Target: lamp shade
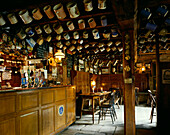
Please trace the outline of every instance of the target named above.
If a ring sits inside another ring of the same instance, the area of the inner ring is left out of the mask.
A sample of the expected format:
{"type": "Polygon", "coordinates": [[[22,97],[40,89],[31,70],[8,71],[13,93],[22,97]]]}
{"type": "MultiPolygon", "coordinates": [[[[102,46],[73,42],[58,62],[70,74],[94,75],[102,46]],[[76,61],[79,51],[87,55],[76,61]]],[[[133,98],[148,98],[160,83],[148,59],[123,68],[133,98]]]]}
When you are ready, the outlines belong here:
{"type": "Polygon", "coordinates": [[[92,86],[95,86],[96,84],[95,80],[94,82],[93,80],[91,83],[92,86]]]}
{"type": "Polygon", "coordinates": [[[60,60],[63,58],[65,58],[65,54],[60,50],[57,50],[59,51],[55,53],[55,58],[58,58],[60,60]]]}

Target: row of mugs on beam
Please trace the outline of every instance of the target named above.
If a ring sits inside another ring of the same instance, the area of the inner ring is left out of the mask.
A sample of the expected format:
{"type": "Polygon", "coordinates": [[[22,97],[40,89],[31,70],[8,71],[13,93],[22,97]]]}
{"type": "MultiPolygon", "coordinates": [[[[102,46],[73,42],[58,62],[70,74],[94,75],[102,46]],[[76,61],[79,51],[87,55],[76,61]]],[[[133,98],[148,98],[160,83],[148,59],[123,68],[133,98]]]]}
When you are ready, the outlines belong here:
{"type": "MultiPolygon", "coordinates": [[[[59,21],[55,21],[57,22],[53,24],[53,29],[57,34],[61,34],[64,30],[62,26],[59,21]]],[[[45,24],[43,27],[43,28],[45,32],[45,33],[50,34],[52,33],[52,28],[51,30],[50,24],[45,24]]],[[[96,23],[94,19],[95,18],[91,18],[89,19],[88,20],[88,21],[90,28],[94,28],[96,27],[96,23]]],[[[81,20],[78,20],[78,25],[80,29],[85,29],[85,21],[83,19],[79,19],[81,20]]],[[[25,31],[30,37],[34,35],[35,34],[34,30],[30,27],[25,30],[25,31]]],[[[72,21],[68,21],[66,24],[69,30],[74,30],[75,28],[75,27],[72,21]]],[[[102,26],[106,26],[107,24],[107,20],[106,16],[102,16],[101,19],[101,24],[102,26]]],[[[17,35],[19,34],[19,38],[22,39],[24,39],[26,36],[23,31],[24,30],[20,30],[17,35]]],[[[35,30],[37,34],[42,34],[42,30],[39,25],[35,27],[35,30]]]]}
{"type": "MultiPolygon", "coordinates": [[[[19,29],[21,30],[17,32],[17,35],[21,40],[25,38],[26,36],[26,34],[30,37],[34,36],[35,32],[34,31],[31,27],[29,27],[25,29],[25,33],[23,29],[19,29]]],[[[59,35],[62,33],[63,33],[63,28],[61,24],[57,21],[54,25],[53,23],[53,30],[59,35]]],[[[117,31],[115,29],[111,29],[111,33],[106,31],[106,33],[104,30],[103,37],[106,38],[110,38],[110,34],[113,37],[117,37],[118,35],[117,31]]],[[[52,33],[52,28],[51,30],[50,24],[45,24],[43,27],[43,28],[45,32],[45,33],[50,34],[52,33]]],[[[94,39],[99,39],[100,37],[100,35],[98,29],[94,29],[93,31],[92,29],[92,33],[94,37],[94,39]]],[[[38,35],[41,34],[42,34],[42,30],[39,25],[35,27],[35,30],[38,35]]],[[[76,30],[74,33],[73,31],[73,35],[74,39],[78,39],[79,38],[79,34],[76,30]]],[[[63,37],[66,39],[64,40],[69,40],[70,38],[68,37],[70,37],[68,33],[69,32],[67,32],[63,34],[63,37]]],[[[88,33],[89,32],[85,31],[83,33],[83,38],[87,39],[89,36],[88,37],[88,33]]],[[[61,37],[61,36],[58,36],[57,40],[59,39],[60,41],[61,37]]]]}
{"type": "MultiPolygon", "coordinates": [[[[108,41],[107,46],[100,47],[99,48],[100,44],[96,45],[97,44],[91,46],[96,48],[93,49],[94,53],[98,53],[99,51],[102,52],[106,50],[107,52],[114,51],[114,52],[117,51],[122,52],[123,51],[123,47],[121,46],[112,46],[113,43],[110,43],[108,41]],[[111,46],[109,45],[111,44],[111,46]]],[[[80,45],[76,46],[72,44],[68,49],[69,50],[73,52],[76,50],[79,51],[81,51],[83,48],[86,49],[91,45],[87,44],[83,45],[79,44],[80,45]]],[[[63,45],[59,43],[55,44],[58,46],[56,47],[62,48],[63,46],[63,45]]],[[[89,51],[90,50],[86,50],[88,54],[89,51]]]]}
{"type": "Polygon", "coordinates": [[[102,42],[97,43],[95,42],[89,43],[91,44],[87,43],[83,45],[83,41],[82,39],[77,39],[79,40],[74,40],[63,42],[62,41],[54,42],[54,45],[58,47],[59,48],[63,48],[64,44],[66,46],[74,45],[73,46],[77,44],[82,46],[83,47],[84,46],[85,49],[91,46],[92,47],[96,47],[102,49],[102,48],[111,47],[109,48],[116,47],[121,47],[121,41],[116,41],[114,44],[113,41],[110,41],[106,43],[102,42]]]}
{"type": "MultiPolygon", "coordinates": [[[[50,19],[54,18],[55,14],[59,20],[66,18],[66,14],[64,10],[63,5],[60,3],[53,7],[53,12],[50,5],[45,6],[43,9],[43,10],[49,19],[50,19]]],[[[32,13],[33,19],[30,15],[28,11],[28,10],[25,9],[20,11],[19,14],[20,17],[24,23],[24,24],[28,24],[32,22],[34,17],[35,20],[39,20],[43,18],[43,14],[41,13],[40,8],[36,8],[34,9],[33,9],[32,13]]],[[[70,16],[70,18],[77,18],[80,14],[77,4],[78,3],[73,2],[69,2],[66,6],[70,16]]],[[[12,25],[18,23],[17,17],[16,17],[14,13],[11,13],[7,15],[7,17],[12,25]]],[[[93,8],[92,4],[92,0],[84,0],[85,11],[91,11],[93,8]]],[[[105,9],[106,7],[106,0],[98,0],[98,8],[101,9],[105,9]]],[[[6,22],[3,17],[4,16],[0,15],[0,26],[2,26],[6,24],[6,22]]]]}

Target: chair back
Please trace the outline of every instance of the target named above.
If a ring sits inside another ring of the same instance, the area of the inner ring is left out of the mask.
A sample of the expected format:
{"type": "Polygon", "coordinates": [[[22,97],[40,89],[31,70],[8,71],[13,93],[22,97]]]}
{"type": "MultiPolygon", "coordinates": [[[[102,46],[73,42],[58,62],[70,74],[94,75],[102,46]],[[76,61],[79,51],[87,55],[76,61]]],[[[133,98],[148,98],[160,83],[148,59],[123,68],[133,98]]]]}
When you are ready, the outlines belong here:
{"type": "Polygon", "coordinates": [[[155,105],[156,105],[156,101],[155,98],[150,90],[148,90],[148,92],[154,104],[155,105]]]}

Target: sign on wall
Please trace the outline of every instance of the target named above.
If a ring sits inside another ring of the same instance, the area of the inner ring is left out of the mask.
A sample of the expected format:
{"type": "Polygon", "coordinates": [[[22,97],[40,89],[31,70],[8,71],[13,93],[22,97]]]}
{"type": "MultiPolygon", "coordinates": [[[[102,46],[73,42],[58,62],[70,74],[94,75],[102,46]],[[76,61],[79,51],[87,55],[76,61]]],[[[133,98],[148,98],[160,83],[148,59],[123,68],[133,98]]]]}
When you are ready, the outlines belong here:
{"type": "Polygon", "coordinates": [[[170,84],[170,69],[163,69],[162,72],[162,83],[165,84],[170,84]]]}
{"type": "Polygon", "coordinates": [[[58,112],[59,116],[62,116],[64,112],[64,106],[62,105],[61,104],[58,108],[58,112]]]}

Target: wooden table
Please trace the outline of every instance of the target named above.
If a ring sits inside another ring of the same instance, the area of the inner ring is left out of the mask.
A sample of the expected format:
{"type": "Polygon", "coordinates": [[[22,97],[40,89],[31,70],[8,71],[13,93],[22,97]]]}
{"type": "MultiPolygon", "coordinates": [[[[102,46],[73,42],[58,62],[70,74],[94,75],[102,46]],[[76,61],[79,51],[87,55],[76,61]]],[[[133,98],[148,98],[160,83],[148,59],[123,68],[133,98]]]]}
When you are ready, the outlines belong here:
{"type": "Polygon", "coordinates": [[[103,97],[111,93],[112,92],[106,92],[100,93],[102,92],[98,92],[96,93],[92,93],[84,94],[80,94],[80,95],[82,98],[82,104],[81,111],[81,115],[82,117],[82,113],[85,112],[89,114],[92,114],[92,120],[94,125],[94,117],[95,113],[96,113],[100,110],[96,110],[95,105],[95,100],[98,99],[99,105],[100,107],[101,103],[101,97],[103,97]],[[92,100],[92,110],[85,110],[87,111],[83,110],[84,106],[84,103],[85,99],[89,99],[92,100]]]}

